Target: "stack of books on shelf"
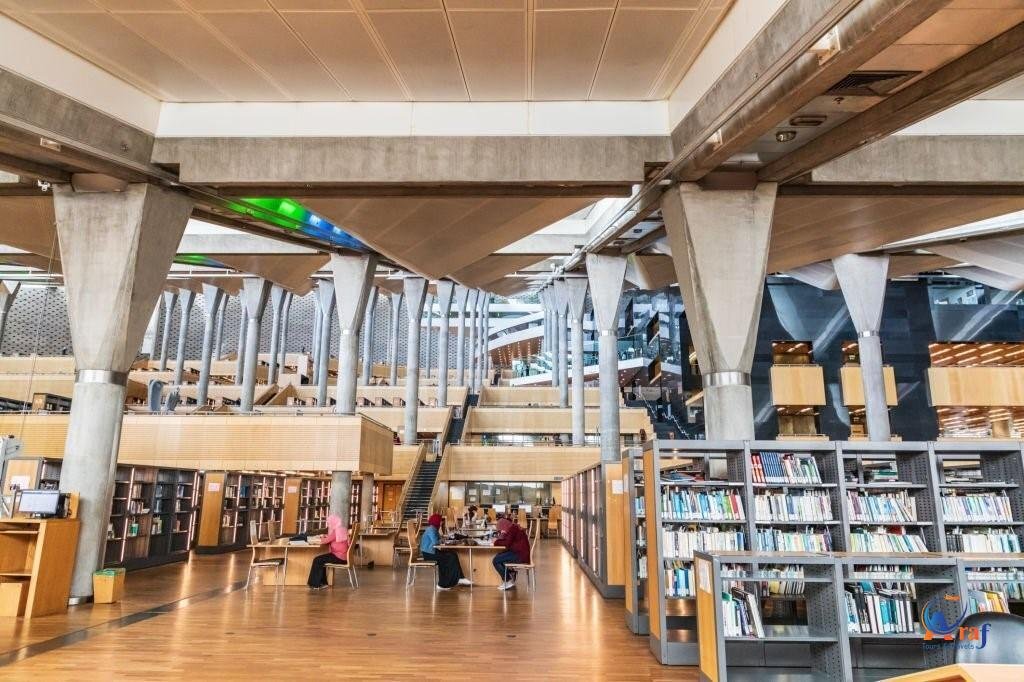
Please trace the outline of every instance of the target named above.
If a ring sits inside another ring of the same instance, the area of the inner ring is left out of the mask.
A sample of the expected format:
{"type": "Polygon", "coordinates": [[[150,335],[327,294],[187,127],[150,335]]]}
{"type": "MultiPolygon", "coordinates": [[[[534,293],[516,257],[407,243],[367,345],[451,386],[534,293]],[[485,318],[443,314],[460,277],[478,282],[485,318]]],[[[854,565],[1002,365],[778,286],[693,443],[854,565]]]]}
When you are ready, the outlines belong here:
{"type": "Polygon", "coordinates": [[[645,498],[641,496],[635,497],[635,511],[637,518],[643,518],[646,516],[645,509],[645,498]]]}
{"type": "Polygon", "coordinates": [[[968,601],[967,608],[970,613],[989,612],[996,612],[1009,613],[1009,607],[1006,594],[1000,591],[990,590],[970,589],[968,592],[968,601]]]}
{"type": "Polygon", "coordinates": [[[728,591],[722,593],[723,607],[723,632],[726,637],[750,637],[763,639],[765,634],[757,599],[754,594],[739,587],[733,587],[728,591]]]}
{"type": "Polygon", "coordinates": [[[965,532],[960,528],[951,528],[946,531],[946,547],[948,551],[955,552],[990,553],[1018,553],[1022,552],[1020,539],[1015,533],[1006,529],[993,529],[971,528],[965,532]]]}
{"type": "Polygon", "coordinates": [[[894,552],[898,553],[913,552],[928,552],[926,544],[920,535],[906,533],[891,529],[882,529],[872,532],[863,528],[853,529],[850,535],[850,552],[894,552]]]}
{"type": "Polygon", "coordinates": [[[830,496],[827,491],[811,490],[796,492],[778,492],[762,493],[755,496],[755,511],[757,522],[789,521],[806,522],[820,522],[833,520],[830,496]]]}
{"type": "Polygon", "coordinates": [[[852,633],[858,633],[884,635],[916,632],[917,628],[914,618],[913,596],[908,590],[880,587],[869,581],[845,586],[845,596],[848,630],[852,633]]]}
{"type": "Polygon", "coordinates": [[[847,506],[851,521],[856,522],[879,523],[905,523],[917,521],[917,508],[916,501],[908,492],[904,491],[871,494],[854,491],[847,491],[847,506]]]}
{"type": "Polygon", "coordinates": [[[982,591],[999,593],[1002,597],[1001,603],[1006,605],[1010,601],[1024,601],[1024,568],[1007,568],[999,567],[997,568],[971,568],[965,573],[969,589],[982,591]]]}
{"type": "Polygon", "coordinates": [[[1013,522],[1013,516],[1009,498],[1005,492],[979,492],[975,493],[947,492],[941,496],[942,509],[945,522],[950,523],[984,522],[988,523],[1013,522]]]}
{"type": "Polygon", "coordinates": [[[792,453],[782,454],[774,452],[751,453],[752,479],[754,483],[769,484],[787,484],[810,485],[822,483],[817,463],[813,456],[798,456],[792,453]]]}
{"type": "Polygon", "coordinates": [[[691,598],[696,596],[692,562],[675,560],[666,563],[665,570],[665,592],[667,597],[680,598],[691,598]]]}
{"type": "Polygon", "coordinates": [[[785,596],[802,595],[804,591],[804,566],[783,565],[781,566],[761,566],[760,573],[768,579],[762,585],[768,594],[774,596],[785,596]]]}
{"type": "Polygon", "coordinates": [[[717,490],[709,489],[705,490],[687,489],[679,487],[666,487],[662,493],[662,506],[665,511],[665,519],[673,521],[715,521],[732,520],[741,521],[745,519],[742,498],[736,489],[717,490]]]}
{"type": "Polygon", "coordinates": [[[711,528],[691,529],[663,528],[663,551],[665,558],[692,560],[694,550],[709,551],[741,551],[745,549],[745,533],[740,530],[722,530],[712,527],[711,528]]]}
{"type": "Polygon", "coordinates": [[[877,565],[858,565],[855,569],[850,572],[850,578],[859,580],[897,582],[914,579],[913,570],[908,566],[876,564],[877,565]]]}
{"type": "Polygon", "coordinates": [[[801,531],[765,528],[756,530],[755,547],[759,551],[782,552],[788,551],[805,552],[824,552],[832,550],[832,538],[828,530],[807,528],[801,531]]]}

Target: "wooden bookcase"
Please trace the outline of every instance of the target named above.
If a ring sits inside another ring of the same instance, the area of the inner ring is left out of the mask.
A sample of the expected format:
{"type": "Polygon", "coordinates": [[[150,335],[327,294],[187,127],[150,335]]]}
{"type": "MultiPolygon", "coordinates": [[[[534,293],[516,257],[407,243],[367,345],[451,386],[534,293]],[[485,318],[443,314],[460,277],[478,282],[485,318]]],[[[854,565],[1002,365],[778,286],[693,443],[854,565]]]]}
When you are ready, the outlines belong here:
{"type": "Polygon", "coordinates": [[[624,506],[627,564],[625,574],[625,618],[627,626],[635,635],[649,635],[647,546],[645,496],[645,481],[643,467],[643,447],[631,447],[624,450],[623,469],[623,485],[626,498],[624,506]]]}
{"type": "Polygon", "coordinates": [[[20,616],[28,618],[63,613],[67,608],[80,522],[76,519],[44,519],[14,518],[0,520],[0,616],[20,616]]]}
{"type": "MultiPolygon", "coordinates": [[[[285,487],[283,523],[283,534],[310,533],[318,533],[326,528],[326,518],[329,512],[331,481],[329,477],[296,477],[285,478],[285,487]]],[[[356,481],[353,481],[353,496],[356,496],[356,481]]],[[[354,504],[353,508],[358,516],[358,504],[354,504]]]]}
{"type": "Polygon", "coordinates": [[[626,525],[625,498],[622,462],[603,462],[578,472],[563,482],[563,514],[565,510],[566,483],[573,487],[571,516],[574,528],[574,555],[584,572],[605,598],[623,598],[625,594],[626,555],[626,525]]]}

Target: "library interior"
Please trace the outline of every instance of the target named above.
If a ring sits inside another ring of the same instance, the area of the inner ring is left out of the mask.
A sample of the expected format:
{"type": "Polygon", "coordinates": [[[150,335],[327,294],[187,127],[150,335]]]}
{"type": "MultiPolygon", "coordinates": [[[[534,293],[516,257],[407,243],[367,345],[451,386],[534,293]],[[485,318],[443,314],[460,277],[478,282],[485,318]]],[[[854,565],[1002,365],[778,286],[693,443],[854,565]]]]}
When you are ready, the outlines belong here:
{"type": "Polygon", "coordinates": [[[292,679],[298,670],[331,679],[479,679],[745,682],[1024,681],[1024,0],[0,0],[0,679],[292,679]]]}

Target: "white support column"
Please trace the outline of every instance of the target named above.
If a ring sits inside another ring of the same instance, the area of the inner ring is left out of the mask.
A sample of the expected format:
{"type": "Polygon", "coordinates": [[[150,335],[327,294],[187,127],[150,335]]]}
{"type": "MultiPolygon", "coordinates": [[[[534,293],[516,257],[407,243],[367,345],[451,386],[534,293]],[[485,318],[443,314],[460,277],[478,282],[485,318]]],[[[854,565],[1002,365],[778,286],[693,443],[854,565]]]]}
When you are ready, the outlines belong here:
{"type": "Polygon", "coordinates": [[[287,292],[285,297],[280,334],[279,359],[278,364],[279,370],[279,374],[283,371],[286,365],[290,317],[290,309],[295,295],[291,292],[287,292]]]}
{"type": "Polygon", "coordinates": [[[600,423],[601,461],[619,461],[621,457],[617,339],[618,325],[618,312],[627,261],[624,257],[593,254],[588,254],[586,258],[588,277],[599,340],[600,423]]]}
{"type": "Polygon", "coordinates": [[[221,302],[224,292],[214,285],[203,283],[202,288],[202,303],[204,314],[204,324],[200,373],[197,388],[197,407],[203,407],[207,401],[214,346],[217,312],[221,306],[221,302]]]}
{"type": "Polygon", "coordinates": [[[172,382],[176,385],[182,385],[185,360],[185,354],[192,307],[195,299],[195,292],[185,289],[179,289],[180,315],[176,356],[176,363],[172,382]]]}
{"type": "Polygon", "coordinates": [[[428,281],[421,277],[407,276],[403,282],[408,324],[405,404],[403,444],[408,445],[416,444],[418,433],[419,350],[422,313],[428,281]]]}
{"type": "Polygon", "coordinates": [[[704,190],[694,183],[684,183],[667,191],[662,198],[662,212],[703,380],[706,434],[707,440],[749,440],[755,437],[750,377],[761,307],[776,189],[775,183],[763,183],[751,190],[704,190]]]}
{"type": "Polygon", "coordinates": [[[335,412],[349,414],[355,413],[356,403],[358,362],[359,358],[359,334],[362,326],[368,299],[371,293],[377,262],[376,254],[344,255],[333,254],[329,264],[333,277],[339,321],[338,370],[335,412]]]}
{"type": "Polygon", "coordinates": [[[352,471],[334,471],[332,474],[329,510],[330,514],[337,515],[342,521],[345,526],[348,527],[350,518],[351,506],[352,471]]]}
{"type": "Polygon", "coordinates": [[[365,386],[369,385],[372,377],[374,316],[377,308],[377,302],[379,291],[378,286],[373,286],[367,301],[366,311],[364,313],[364,324],[361,338],[362,344],[362,370],[359,384],[365,386]]]}
{"type": "Polygon", "coordinates": [[[583,324],[588,288],[588,280],[584,278],[570,278],[565,281],[570,323],[572,327],[572,393],[571,397],[572,417],[572,445],[577,446],[585,445],[585,381],[583,324]]]}
{"type": "Polygon", "coordinates": [[[567,325],[568,305],[569,305],[567,288],[564,279],[553,282],[553,301],[557,326],[558,352],[555,360],[553,369],[557,369],[559,393],[559,406],[563,408],[569,407],[568,362],[568,342],[567,325]]]}
{"type": "Polygon", "coordinates": [[[482,292],[474,289],[470,291],[469,298],[469,335],[467,365],[468,363],[468,380],[469,392],[473,393],[476,385],[475,356],[477,343],[478,301],[480,300],[482,292]]]}
{"type": "Polygon", "coordinates": [[[470,289],[458,284],[455,288],[455,304],[457,313],[456,364],[456,386],[466,387],[466,369],[465,365],[466,345],[466,306],[469,301],[471,293],[470,289]]]}
{"type": "Polygon", "coordinates": [[[79,536],[75,557],[62,557],[64,561],[74,561],[70,595],[76,603],[92,596],[92,573],[103,566],[119,445],[128,371],[137,354],[149,318],[164,283],[193,205],[187,196],[156,186],[135,183],[118,193],[76,193],[67,185],[53,186],[53,206],[67,300],[69,325],[77,371],[66,438],[59,490],[79,494],[79,536]]]}
{"type": "Polygon", "coordinates": [[[244,366],[244,359],[246,343],[247,321],[245,297],[245,291],[244,288],[238,292],[239,310],[239,328],[236,349],[236,363],[235,384],[240,386],[243,380],[244,366]]]}
{"type": "Polygon", "coordinates": [[[447,407],[447,393],[449,381],[449,347],[450,325],[450,310],[456,287],[452,281],[440,281],[436,284],[439,324],[438,349],[437,353],[438,361],[438,368],[437,401],[438,407],[447,407]]]}
{"type": "Polygon", "coordinates": [[[433,326],[433,314],[434,296],[428,293],[425,302],[425,307],[427,315],[426,330],[426,341],[424,349],[424,357],[426,373],[426,378],[431,378],[432,372],[432,348],[433,326]]]}
{"type": "Polygon", "coordinates": [[[490,296],[487,292],[481,291],[478,344],[476,355],[476,363],[478,367],[476,374],[476,381],[474,387],[474,392],[479,394],[484,383],[486,371],[486,360],[488,344],[489,326],[489,314],[490,296]]]}
{"type": "MultiPolygon", "coordinates": [[[[145,355],[150,360],[156,359],[156,346],[160,320],[161,304],[158,300],[154,308],[145,332],[140,350],[140,354],[145,355]]],[[[3,329],[0,325],[0,345],[2,345],[2,339],[3,329]]],[[[6,312],[4,318],[6,321],[6,312]]]]}
{"type": "Polygon", "coordinates": [[[319,385],[319,370],[320,366],[319,361],[320,354],[321,328],[324,316],[319,295],[314,287],[313,293],[314,309],[314,321],[311,342],[311,355],[312,373],[311,382],[315,385],[319,385]]]}
{"type": "Polygon", "coordinates": [[[390,353],[389,384],[392,386],[398,386],[398,337],[400,329],[400,315],[404,292],[392,292],[390,296],[391,305],[390,318],[391,333],[390,338],[390,353]]]}
{"type": "Polygon", "coordinates": [[[892,438],[885,384],[884,368],[879,333],[882,318],[889,263],[889,255],[865,256],[850,254],[832,259],[836,275],[850,314],[859,337],[858,342],[861,374],[865,403],[865,414],[869,440],[874,441],[888,441],[892,438]]]}
{"type": "Polygon", "coordinates": [[[169,354],[170,332],[171,324],[173,320],[173,313],[174,307],[177,301],[177,290],[163,291],[164,317],[161,345],[160,359],[158,368],[161,372],[166,371],[169,354]]]}
{"type": "Polygon", "coordinates": [[[325,407],[328,403],[329,364],[330,356],[332,324],[335,310],[336,297],[334,284],[327,280],[319,280],[317,285],[316,294],[319,301],[321,314],[319,330],[320,334],[318,346],[319,350],[317,358],[317,407],[325,407]]]}
{"type": "Polygon", "coordinates": [[[0,347],[2,343],[8,315],[20,288],[21,282],[13,280],[5,280],[0,283],[0,347]]]}
{"type": "Polygon", "coordinates": [[[371,473],[363,473],[361,482],[362,492],[360,500],[360,520],[364,528],[368,528],[372,523],[373,519],[373,495],[375,484],[375,476],[371,473]]]}
{"type": "Polygon", "coordinates": [[[259,357],[261,321],[268,299],[272,283],[262,278],[250,277],[243,280],[243,285],[245,293],[245,306],[244,310],[246,320],[245,351],[240,408],[242,412],[251,412],[254,404],[256,381],[256,373],[259,357]]]}
{"type": "Polygon", "coordinates": [[[273,385],[277,383],[278,369],[278,354],[285,299],[287,294],[286,290],[277,285],[272,285],[269,299],[272,317],[270,345],[269,349],[268,384],[273,385]]]}
{"type": "Polygon", "coordinates": [[[225,291],[221,299],[221,304],[217,316],[217,322],[216,335],[214,347],[214,359],[219,360],[222,355],[222,350],[225,326],[226,313],[229,296],[225,291]]]}

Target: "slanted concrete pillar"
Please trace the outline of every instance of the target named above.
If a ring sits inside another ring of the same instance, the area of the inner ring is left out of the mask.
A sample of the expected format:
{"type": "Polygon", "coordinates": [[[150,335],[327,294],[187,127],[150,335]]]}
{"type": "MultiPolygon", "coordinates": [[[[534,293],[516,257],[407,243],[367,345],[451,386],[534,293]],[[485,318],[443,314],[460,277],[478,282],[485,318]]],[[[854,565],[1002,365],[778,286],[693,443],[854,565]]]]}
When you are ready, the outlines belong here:
{"type": "Polygon", "coordinates": [[[428,293],[426,298],[425,307],[427,312],[426,337],[425,351],[426,377],[429,379],[432,373],[432,352],[433,326],[433,314],[434,296],[428,293]]]}
{"type": "Polygon", "coordinates": [[[190,323],[191,311],[195,298],[195,292],[185,289],[179,289],[179,299],[180,305],[179,309],[180,317],[176,355],[176,364],[172,380],[175,385],[182,385],[185,359],[185,354],[190,323]]]}
{"type": "Polygon", "coordinates": [[[355,413],[356,401],[356,389],[359,354],[359,336],[369,296],[373,287],[373,279],[378,259],[375,254],[354,255],[341,255],[333,254],[329,266],[333,275],[339,321],[338,370],[335,412],[350,414],[355,413]]]}
{"type": "Polygon", "coordinates": [[[490,294],[481,291],[482,299],[480,305],[479,327],[478,348],[476,352],[478,368],[474,390],[478,395],[484,383],[486,372],[486,357],[488,353],[489,319],[490,294]]]}
{"type": "Polygon", "coordinates": [[[540,353],[548,353],[550,346],[550,336],[551,332],[550,317],[550,287],[544,287],[538,293],[541,302],[543,317],[543,333],[541,339],[540,353]]]}
{"type": "Polygon", "coordinates": [[[419,349],[422,313],[428,281],[421,277],[409,276],[403,282],[408,323],[405,405],[403,444],[411,445],[416,443],[418,428],[419,349]]]}
{"type": "Polygon", "coordinates": [[[437,399],[438,407],[447,407],[447,392],[449,380],[449,352],[450,320],[450,310],[456,287],[452,281],[439,281],[436,286],[438,309],[438,315],[440,324],[439,329],[437,357],[438,357],[438,374],[437,399]]]}
{"type": "Polygon", "coordinates": [[[466,369],[465,365],[466,345],[466,306],[470,299],[471,293],[470,289],[458,284],[455,288],[455,303],[457,314],[456,385],[460,387],[466,387],[466,369]]]}
{"type": "MultiPolygon", "coordinates": [[[[159,328],[161,305],[160,301],[158,300],[153,310],[143,338],[140,353],[147,356],[150,361],[156,359],[156,345],[159,328]]],[[[2,343],[2,337],[3,331],[0,327],[0,343],[2,343]]]]}
{"type": "Polygon", "coordinates": [[[477,305],[482,292],[474,289],[469,293],[469,338],[467,364],[468,362],[468,380],[469,392],[473,394],[476,383],[475,359],[477,340],[477,305]]]}
{"type": "Polygon", "coordinates": [[[197,407],[205,406],[207,400],[214,346],[217,312],[220,308],[224,292],[215,286],[203,283],[202,288],[202,302],[204,313],[204,328],[201,355],[200,375],[197,387],[197,407]]]}
{"type": "Polygon", "coordinates": [[[6,325],[7,316],[18,292],[20,288],[20,281],[5,280],[0,283],[0,346],[2,346],[2,341],[6,325]]]}
{"type": "Polygon", "coordinates": [[[553,299],[557,324],[558,352],[555,365],[557,369],[559,393],[559,406],[563,408],[569,407],[568,362],[569,349],[567,327],[568,303],[568,294],[566,281],[560,280],[553,283],[553,299]]]}
{"type": "Polygon", "coordinates": [[[323,319],[323,313],[320,298],[315,288],[313,289],[313,298],[315,310],[314,321],[311,343],[311,352],[312,374],[311,380],[314,385],[319,385],[319,370],[320,366],[319,361],[320,354],[321,330],[323,319]]]}
{"type": "Polygon", "coordinates": [[[761,306],[776,188],[775,183],[763,183],[751,190],[704,190],[694,183],[684,183],[667,191],[662,197],[662,208],[677,275],[703,379],[706,435],[708,440],[746,440],[755,438],[750,378],[761,306]]]}
{"type": "Polygon", "coordinates": [[[244,309],[246,321],[245,352],[240,408],[244,412],[249,412],[253,409],[260,342],[260,335],[262,316],[265,310],[271,287],[271,283],[263,278],[252,277],[243,279],[243,285],[245,292],[245,305],[244,309]]]}
{"type": "Polygon", "coordinates": [[[398,338],[400,327],[400,315],[403,296],[403,292],[392,292],[390,297],[391,303],[390,324],[391,328],[390,345],[390,353],[389,384],[392,386],[398,386],[398,338]]]}
{"type": "Polygon", "coordinates": [[[348,528],[351,510],[351,500],[352,472],[348,471],[334,471],[332,474],[329,512],[338,516],[346,527],[348,528]]]}
{"type": "Polygon", "coordinates": [[[362,371],[360,380],[360,384],[364,386],[369,385],[372,373],[373,359],[373,343],[374,315],[376,310],[379,291],[378,286],[373,286],[367,301],[366,310],[364,313],[364,324],[361,338],[362,342],[362,371]]]}
{"type": "Polygon", "coordinates": [[[668,313],[669,351],[672,357],[678,364],[682,365],[681,357],[678,340],[678,321],[675,304],[671,294],[665,293],[668,313]]]}
{"type": "Polygon", "coordinates": [[[879,332],[883,310],[889,263],[889,255],[865,256],[850,254],[833,259],[833,264],[839,284],[858,335],[861,376],[865,401],[865,415],[869,439],[873,441],[889,441],[892,436],[885,388],[884,371],[879,332]]]}
{"type": "Polygon", "coordinates": [[[222,354],[222,350],[225,326],[226,312],[229,296],[226,291],[221,298],[221,304],[217,316],[217,322],[216,335],[214,347],[214,359],[220,360],[222,354]]]}
{"type": "Polygon", "coordinates": [[[588,281],[584,278],[569,278],[564,283],[572,332],[572,383],[571,387],[572,427],[572,445],[581,447],[585,442],[585,381],[583,324],[588,286],[588,281]]]}
{"type": "Polygon", "coordinates": [[[68,426],[60,484],[61,492],[78,493],[80,529],[71,586],[72,599],[79,602],[92,596],[92,573],[103,565],[124,405],[127,373],[136,356],[152,309],[164,284],[193,205],[185,195],[151,185],[133,184],[120,193],[75,193],[68,185],[53,186],[53,205],[68,307],[69,323],[77,371],[68,426]]]}
{"type": "Polygon", "coordinates": [[[278,367],[278,375],[282,372],[286,365],[287,348],[289,332],[290,310],[294,296],[293,292],[287,292],[285,296],[280,334],[280,343],[278,367]]]}
{"type": "Polygon", "coordinates": [[[162,372],[166,371],[169,352],[170,332],[174,307],[177,301],[177,291],[163,291],[164,317],[161,345],[160,360],[158,369],[162,372]]]}
{"type": "Polygon", "coordinates": [[[586,258],[588,277],[599,340],[600,432],[601,461],[619,461],[621,457],[617,339],[618,323],[618,312],[627,261],[624,257],[593,254],[588,254],[586,258]]]}
{"type": "Polygon", "coordinates": [[[372,524],[373,518],[373,495],[375,483],[375,479],[374,474],[364,473],[362,476],[362,492],[360,500],[360,520],[364,528],[372,524]]]}
{"type": "Polygon", "coordinates": [[[319,352],[317,356],[317,407],[323,407],[327,405],[332,324],[336,300],[334,283],[326,280],[319,280],[316,293],[320,304],[320,325],[319,352]]]}
{"type": "Polygon", "coordinates": [[[548,348],[551,359],[551,385],[554,387],[560,387],[561,375],[559,368],[559,357],[563,350],[560,346],[560,342],[558,330],[558,308],[554,286],[547,287],[547,307],[549,323],[547,333],[550,335],[548,344],[548,348]]]}
{"type": "Polygon", "coordinates": [[[268,384],[277,384],[278,366],[278,353],[280,341],[280,335],[284,305],[287,291],[278,285],[272,285],[269,299],[272,317],[270,345],[269,349],[268,384]]]}
{"type": "Polygon", "coordinates": [[[238,292],[239,309],[239,328],[236,349],[236,362],[235,385],[241,385],[243,380],[245,356],[247,324],[246,304],[245,300],[246,296],[244,287],[238,292]]]}

